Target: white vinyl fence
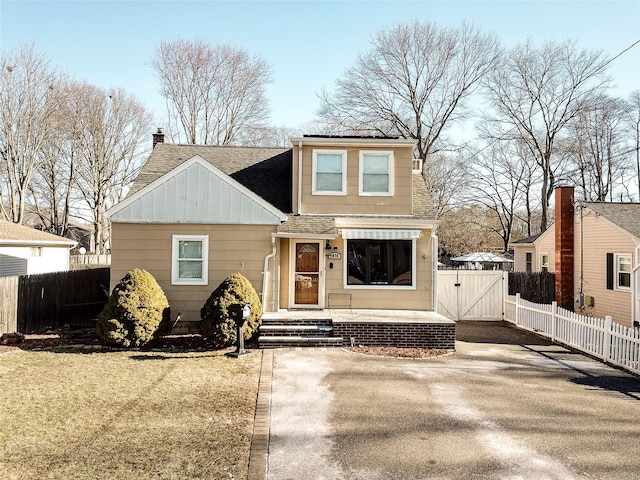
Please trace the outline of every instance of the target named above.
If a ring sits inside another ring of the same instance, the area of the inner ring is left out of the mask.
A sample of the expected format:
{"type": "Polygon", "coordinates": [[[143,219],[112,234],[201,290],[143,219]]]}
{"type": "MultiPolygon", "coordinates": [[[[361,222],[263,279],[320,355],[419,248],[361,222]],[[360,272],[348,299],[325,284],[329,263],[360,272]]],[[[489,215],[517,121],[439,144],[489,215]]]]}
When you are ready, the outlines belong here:
{"type": "Polygon", "coordinates": [[[556,301],[549,305],[536,304],[520,298],[520,293],[513,296],[505,295],[505,319],[521,327],[549,337],[553,341],[564,344],[595,356],[608,363],[622,367],[634,373],[640,374],[640,330],[623,326],[612,322],[610,315],[603,319],[577,314],[557,306],[556,301]]]}

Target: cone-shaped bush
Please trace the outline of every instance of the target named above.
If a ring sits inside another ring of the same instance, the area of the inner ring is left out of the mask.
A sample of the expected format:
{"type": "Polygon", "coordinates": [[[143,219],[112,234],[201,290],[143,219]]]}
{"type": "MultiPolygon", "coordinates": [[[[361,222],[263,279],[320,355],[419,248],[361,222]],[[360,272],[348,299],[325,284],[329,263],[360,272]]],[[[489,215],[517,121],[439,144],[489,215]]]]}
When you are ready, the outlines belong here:
{"type": "Polygon", "coordinates": [[[204,336],[215,340],[222,345],[228,346],[236,343],[236,325],[234,320],[229,317],[228,309],[231,304],[250,304],[252,314],[245,322],[243,330],[245,340],[251,338],[260,325],[262,314],[262,306],[257,293],[248,279],[239,273],[234,273],[225,279],[212,293],[201,310],[200,330],[204,336]]]}
{"type": "Polygon", "coordinates": [[[125,275],[115,287],[107,303],[99,316],[97,327],[97,333],[104,341],[124,347],[136,347],[143,346],[167,332],[170,327],[170,311],[167,299],[162,289],[152,275],[145,270],[135,269],[125,275]]]}

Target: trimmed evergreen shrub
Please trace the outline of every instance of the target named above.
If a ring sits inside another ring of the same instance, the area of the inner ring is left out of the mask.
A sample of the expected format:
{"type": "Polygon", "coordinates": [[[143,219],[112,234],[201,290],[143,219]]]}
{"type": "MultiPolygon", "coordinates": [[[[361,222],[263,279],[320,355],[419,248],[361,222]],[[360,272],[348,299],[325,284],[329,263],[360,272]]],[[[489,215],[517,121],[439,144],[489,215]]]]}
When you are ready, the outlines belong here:
{"type": "Polygon", "coordinates": [[[201,310],[200,331],[206,337],[213,339],[226,346],[236,343],[236,325],[234,320],[229,317],[228,309],[231,304],[250,304],[252,314],[245,322],[243,330],[245,340],[251,338],[257,330],[261,322],[262,312],[262,306],[258,295],[250,281],[240,273],[234,273],[225,279],[212,293],[201,310]]]}
{"type": "Polygon", "coordinates": [[[97,327],[97,333],[104,341],[124,347],[139,347],[145,345],[169,331],[171,325],[170,320],[170,310],[168,301],[162,289],[152,275],[144,269],[134,269],[126,274],[115,287],[107,303],[99,316],[97,327]]]}

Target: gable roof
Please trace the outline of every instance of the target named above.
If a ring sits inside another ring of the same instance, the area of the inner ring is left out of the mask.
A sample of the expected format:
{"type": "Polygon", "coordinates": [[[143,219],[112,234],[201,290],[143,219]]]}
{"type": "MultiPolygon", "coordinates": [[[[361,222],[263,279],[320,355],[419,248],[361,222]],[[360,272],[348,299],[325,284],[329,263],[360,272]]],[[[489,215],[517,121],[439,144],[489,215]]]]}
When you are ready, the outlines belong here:
{"type": "Polygon", "coordinates": [[[292,185],[292,149],[197,145],[158,143],[140,172],[128,194],[129,197],[192,157],[197,156],[210,164],[268,202],[282,212],[291,213],[292,185]]]}
{"type": "Polygon", "coordinates": [[[46,232],[38,230],[22,225],[10,222],[4,220],[0,220],[0,245],[30,245],[41,246],[48,245],[58,245],[66,247],[76,245],[75,241],[46,232]]]}
{"type": "Polygon", "coordinates": [[[287,219],[286,215],[244,186],[208,162],[196,155],[135,192],[107,212],[112,221],[138,223],[192,223],[243,224],[278,225],[287,219]]]}
{"type": "Polygon", "coordinates": [[[581,202],[581,204],[588,208],[598,216],[602,216],[614,224],[636,237],[640,239],[640,203],[603,202],[581,202]]]}
{"type": "Polygon", "coordinates": [[[532,244],[542,235],[540,234],[536,234],[510,243],[514,244],[512,245],[532,244]]]}

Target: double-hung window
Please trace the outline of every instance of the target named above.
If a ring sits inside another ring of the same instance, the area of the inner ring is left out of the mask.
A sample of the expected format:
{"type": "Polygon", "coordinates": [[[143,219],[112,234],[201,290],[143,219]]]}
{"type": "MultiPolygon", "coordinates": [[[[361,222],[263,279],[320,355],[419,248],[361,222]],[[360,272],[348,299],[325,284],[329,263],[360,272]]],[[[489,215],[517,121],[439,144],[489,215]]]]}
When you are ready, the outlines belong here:
{"type": "Polygon", "coordinates": [[[629,289],[631,286],[631,255],[623,254],[616,254],[616,288],[621,289],[629,289]]]}
{"type": "Polygon", "coordinates": [[[172,284],[181,285],[208,285],[208,235],[173,235],[172,240],[172,284]]]}
{"type": "Polygon", "coordinates": [[[312,160],[313,164],[312,181],[312,193],[315,195],[346,195],[346,186],[347,152],[344,150],[313,150],[312,160]]]}
{"type": "Polygon", "coordinates": [[[360,151],[359,162],[359,194],[363,196],[389,196],[393,195],[393,152],[389,151],[360,151]]]}
{"type": "Polygon", "coordinates": [[[532,272],[533,254],[532,252],[526,252],[525,255],[525,264],[526,272],[532,272]]]}
{"type": "Polygon", "coordinates": [[[547,253],[541,253],[540,256],[540,271],[543,272],[549,272],[549,254],[547,253]]]}

